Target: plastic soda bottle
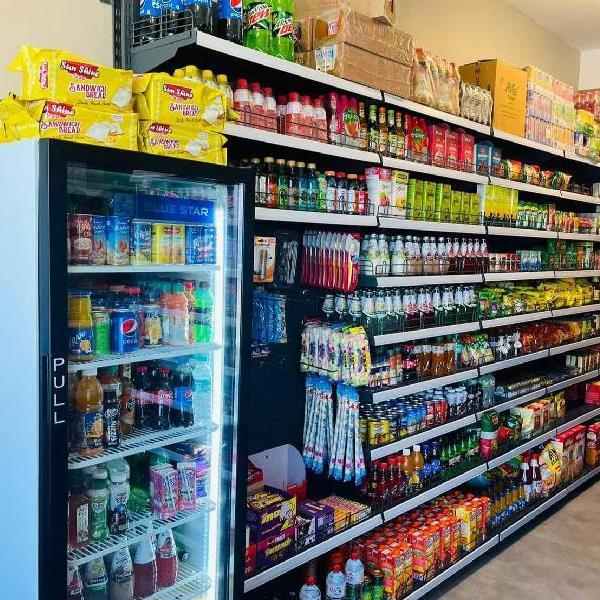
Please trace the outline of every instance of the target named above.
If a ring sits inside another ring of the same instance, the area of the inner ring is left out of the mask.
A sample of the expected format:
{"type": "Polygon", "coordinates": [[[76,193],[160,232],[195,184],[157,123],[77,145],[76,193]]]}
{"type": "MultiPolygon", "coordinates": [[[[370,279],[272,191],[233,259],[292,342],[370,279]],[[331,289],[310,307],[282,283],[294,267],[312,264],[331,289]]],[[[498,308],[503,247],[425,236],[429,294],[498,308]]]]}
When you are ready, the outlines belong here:
{"type": "Polygon", "coordinates": [[[97,557],[85,564],[84,571],[84,598],[87,600],[106,600],[108,578],[103,557],[97,557]]]}
{"type": "Polygon", "coordinates": [[[339,564],[334,564],[332,569],[328,574],[326,580],[326,600],[342,600],[345,598],[346,590],[346,578],[339,564]]]}
{"type": "Polygon", "coordinates": [[[238,44],[242,44],[242,0],[218,0],[217,5],[217,22],[216,29],[218,37],[225,39],[238,44]]]}
{"type": "Polygon", "coordinates": [[[170,345],[185,345],[189,344],[190,334],[189,329],[190,325],[189,312],[189,300],[185,293],[183,284],[178,283],[173,286],[173,293],[169,294],[165,294],[165,302],[169,318],[168,321],[168,335],[167,340],[170,345]]]}
{"type": "Polygon", "coordinates": [[[208,343],[212,341],[213,337],[213,316],[214,298],[209,282],[199,282],[195,294],[195,315],[194,326],[195,330],[194,334],[196,343],[208,343]]]}
{"type": "Polygon", "coordinates": [[[81,361],[86,360],[90,360],[93,356],[93,326],[91,310],[91,297],[90,293],[84,292],[75,292],[68,295],[68,319],[69,341],[69,359],[81,361]]]}
{"type": "Polygon", "coordinates": [[[321,593],[317,585],[314,577],[308,576],[305,583],[301,588],[299,594],[299,600],[321,600],[321,593]]]}
{"type": "Polygon", "coordinates": [[[102,452],[103,444],[103,392],[102,387],[97,377],[97,369],[87,369],[82,372],[82,378],[76,388],[74,405],[75,413],[73,432],[73,445],[77,452],[84,456],[97,456],[102,452]]]}
{"type": "Polygon", "coordinates": [[[194,424],[193,389],[193,384],[192,373],[189,365],[186,363],[179,364],[173,372],[172,380],[173,388],[173,404],[171,410],[171,423],[173,427],[190,426],[194,424]]]}
{"type": "Polygon", "coordinates": [[[270,0],[243,0],[244,29],[244,45],[249,48],[255,49],[266,53],[270,53],[272,30],[272,5],[270,0]]]}
{"type": "Polygon", "coordinates": [[[176,543],[171,530],[168,529],[159,533],[157,537],[157,558],[156,562],[157,568],[157,584],[159,588],[166,588],[175,584],[177,578],[178,568],[178,560],[176,543]]]}
{"type": "Polygon", "coordinates": [[[295,57],[294,50],[294,9],[293,0],[273,0],[272,7],[272,28],[271,51],[271,55],[293,62],[295,57]]]}
{"type": "Polygon", "coordinates": [[[364,566],[359,558],[359,555],[357,551],[353,551],[345,566],[346,586],[346,600],[360,600],[362,592],[364,580],[364,566]]]}

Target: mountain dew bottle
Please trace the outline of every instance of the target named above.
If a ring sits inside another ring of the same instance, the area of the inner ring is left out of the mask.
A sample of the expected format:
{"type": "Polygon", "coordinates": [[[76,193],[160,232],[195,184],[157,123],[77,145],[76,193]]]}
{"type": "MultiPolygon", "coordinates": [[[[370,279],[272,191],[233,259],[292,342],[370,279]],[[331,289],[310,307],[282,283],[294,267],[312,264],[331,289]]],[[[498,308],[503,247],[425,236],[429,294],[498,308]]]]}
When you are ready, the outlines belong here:
{"type": "Polygon", "coordinates": [[[270,54],[272,30],[272,7],[271,0],[243,0],[244,34],[244,45],[249,48],[255,49],[270,54]]]}
{"type": "Polygon", "coordinates": [[[293,0],[273,0],[272,9],[272,28],[271,51],[271,55],[294,62],[294,7],[293,0]]]}

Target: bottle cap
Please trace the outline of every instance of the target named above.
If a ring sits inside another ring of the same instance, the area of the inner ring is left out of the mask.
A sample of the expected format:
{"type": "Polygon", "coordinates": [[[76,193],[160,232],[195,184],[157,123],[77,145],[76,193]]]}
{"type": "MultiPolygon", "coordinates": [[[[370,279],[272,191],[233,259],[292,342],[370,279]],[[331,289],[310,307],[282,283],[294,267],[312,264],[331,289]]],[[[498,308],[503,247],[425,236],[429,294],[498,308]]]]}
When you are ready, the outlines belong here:
{"type": "Polygon", "coordinates": [[[299,96],[298,92],[293,92],[295,91],[291,92],[288,95],[289,102],[296,102],[299,100],[299,96]]]}
{"type": "Polygon", "coordinates": [[[206,69],[204,70],[202,70],[202,79],[214,79],[214,76],[212,70],[206,69]]]}
{"type": "Polygon", "coordinates": [[[302,95],[300,99],[302,104],[305,105],[310,105],[311,103],[311,97],[308,95],[302,95]]]}
{"type": "Polygon", "coordinates": [[[324,174],[328,177],[335,177],[335,171],[325,171],[324,174]]]}
{"type": "Polygon", "coordinates": [[[317,585],[316,584],[316,580],[313,576],[309,576],[306,580],[306,585],[311,586],[317,585]]]}
{"type": "Polygon", "coordinates": [[[218,84],[228,84],[228,78],[226,74],[218,74],[216,79],[218,84]]]}
{"type": "Polygon", "coordinates": [[[264,163],[269,163],[269,164],[274,162],[274,158],[269,156],[264,158],[264,163]]]}
{"type": "Polygon", "coordinates": [[[242,88],[244,89],[248,87],[248,83],[246,79],[238,79],[236,83],[236,88],[242,88]]]}
{"type": "Polygon", "coordinates": [[[403,455],[406,456],[410,456],[411,452],[409,448],[405,448],[404,450],[403,448],[403,455]]]}
{"type": "Polygon", "coordinates": [[[339,564],[337,563],[336,562],[333,566],[332,570],[337,573],[341,571],[341,568],[339,564]]]}
{"type": "Polygon", "coordinates": [[[308,163],[307,166],[308,169],[316,169],[316,164],[314,163],[308,163]]]}
{"type": "Polygon", "coordinates": [[[106,469],[98,469],[93,473],[92,478],[98,480],[103,480],[107,479],[108,475],[106,469]]]}
{"type": "Polygon", "coordinates": [[[284,159],[279,158],[275,161],[277,165],[285,165],[285,159],[284,159]]]}
{"type": "Polygon", "coordinates": [[[111,474],[111,481],[114,483],[119,483],[126,482],[127,480],[127,473],[123,471],[116,471],[112,473],[111,474]]]}
{"type": "Polygon", "coordinates": [[[265,96],[272,96],[272,88],[270,87],[266,87],[262,89],[265,96]]]}
{"type": "Polygon", "coordinates": [[[352,550],[351,556],[352,560],[358,560],[359,556],[359,555],[358,551],[354,550],[353,552],[352,550]]]}
{"type": "Polygon", "coordinates": [[[314,99],[313,104],[315,108],[322,108],[323,106],[323,101],[321,97],[319,97],[314,99]]]}
{"type": "Polygon", "coordinates": [[[277,103],[281,105],[283,104],[287,104],[287,97],[284,95],[279,95],[277,98],[277,103]]]}
{"type": "Polygon", "coordinates": [[[88,376],[93,377],[97,376],[97,368],[88,368],[82,370],[82,375],[84,376],[88,376]]]}
{"type": "Polygon", "coordinates": [[[297,167],[300,168],[304,168],[306,166],[304,162],[300,161],[296,163],[297,167]]]}
{"type": "Polygon", "coordinates": [[[260,83],[256,82],[254,82],[250,84],[250,88],[252,92],[259,92],[260,94],[261,88],[260,83]]]}
{"type": "Polygon", "coordinates": [[[336,175],[337,178],[345,178],[345,172],[337,172],[336,175]]]}
{"type": "Polygon", "coordinates": [[[413,452],[420,452],[421,448],[420,450],[420,445],[413,445],[413,452]]]}

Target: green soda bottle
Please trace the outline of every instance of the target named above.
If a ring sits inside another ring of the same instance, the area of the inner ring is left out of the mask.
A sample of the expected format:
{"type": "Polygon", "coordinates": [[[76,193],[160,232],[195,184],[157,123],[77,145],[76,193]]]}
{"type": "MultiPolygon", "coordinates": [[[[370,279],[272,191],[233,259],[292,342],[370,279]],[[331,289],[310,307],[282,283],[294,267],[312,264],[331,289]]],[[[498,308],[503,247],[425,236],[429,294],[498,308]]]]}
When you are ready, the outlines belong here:
{"type": "Polygon", "coordinates": [[[286,166],[285,159],[277,159],[275,171],[276,175],[276,186],[278,191],[277,204],[277,208],[285,209],[288,208],[288,198],[289,196],[288,179],[286,171],[286,166]]]}
{"type": "Polygon", "coordinates": [[[244,45],[249,48],[257,50],[269,54],[271,46],[272,26],[272,7],[271,0],[243,0],[244,29],[244,45]]]}
{"type": "Polygon", "coordinates": [[[295,57],[294,50],[294,7],[293,0],[273,0],[272,7],[272,28],[271,51],[271,55],[293,62],[295,57]]]}

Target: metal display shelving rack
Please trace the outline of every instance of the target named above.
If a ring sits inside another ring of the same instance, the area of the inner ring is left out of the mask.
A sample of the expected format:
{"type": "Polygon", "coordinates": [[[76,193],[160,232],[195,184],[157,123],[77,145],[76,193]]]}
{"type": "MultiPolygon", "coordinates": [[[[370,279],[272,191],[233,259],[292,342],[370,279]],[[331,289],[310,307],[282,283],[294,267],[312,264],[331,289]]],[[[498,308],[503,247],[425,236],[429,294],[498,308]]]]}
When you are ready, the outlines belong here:
{"type": "MultiPolygon", "coordinates": [[[[115,52],[117,63],[138,72],[148,71],[174,58],[180,48],[195,48],[229,62],[235,61],[243,67],[268,71],[277,77],[286,76],[307,84],[323,86],[402,109],[472,131],[477,137],[507,142],[527,151],[543,152],[549,159],[569,161],[569,168],[597,169],[599,165],[577,155],[503,132],[484,125],[419,104],[382,91],[276,58],[195,30],[187,31],[143,45],[132,45],[131,15],[126,0],[114,0],[117,28],[115,52]]],[[[379,165],[472,185],[496,184],[551,201],[564,200],[600,206],[600,198],[571,191],[551,189],[474,172],[461,171],[408,160],[392,158],[354,148],[334,145],[231,123],[226,126],[225,134],[235,140],[243,140],[269,147],[279,147],[369,165],[379,165]]],[[[403,219],[381,214],[373,216],[278,209],[256,206],[254,219],[261,224],[299,224],[418,231],[445,234],[449,232],[471,236],[494,236],[600,242],[600,235],[504,227],[479,223],[463,224],[403,219]]],[[[249,578],[244,583],[244,591],[249,592],[279,577],[439,495],[569,427],[600,415],[600,408],[592,408],[492,460],[384,511],[249,578]]],[[[543,272],[495,273],[401,277],[361,278],[361,285],[379,288],[457,283],[483,283],[497,281],[518,281],[599,276],[600,271],[552,271],[543,272]]],[[[450,384],[583,347],[600,342],[598,337],[463,371],[439,378],[374,392],[371,399],[375,402],[450,384]]],[[[425,584],[408,595],[405,600],[416,600],[493,548],[516,531],[600,473],[599,467],[591,470],[425,584]]],[[[373,336],[375,345],[391,344],[411,339],[478,330],[536,320],[573,315],[600,310],[600,305],[596,304],[420,330],[373,336]]],[[[481,416],[480,412],[371,450],[371,459],[381,458],[409,446],[472,424],[481,416]]],[[[537,399],[548,393],[600,376],[598,369],[588,372],[509,400],[500,401],[494,408],[502,410],[537,399]]]]}

